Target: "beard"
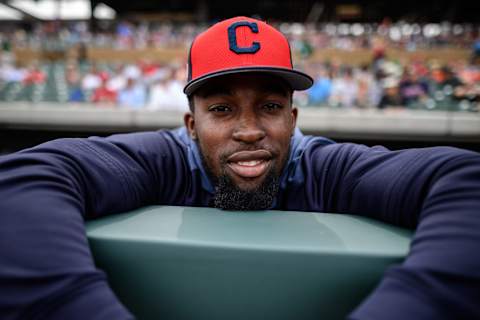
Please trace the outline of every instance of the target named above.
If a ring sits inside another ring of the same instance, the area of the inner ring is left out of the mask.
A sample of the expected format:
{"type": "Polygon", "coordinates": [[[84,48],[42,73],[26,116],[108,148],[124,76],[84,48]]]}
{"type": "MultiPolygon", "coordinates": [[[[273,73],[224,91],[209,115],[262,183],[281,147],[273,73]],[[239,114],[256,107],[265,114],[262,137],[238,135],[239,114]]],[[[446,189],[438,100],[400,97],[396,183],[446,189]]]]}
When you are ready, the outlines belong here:
{"type": "Polygon", "coordinates": [[[272,169],[270,170],[262,183],[257,187],[251,190],[243,190],[236,186],[228,175],[222,174],[217,180],[215,188],[215,194],[213,200],[214,207],[225,210],[234,210],[238,211],[253,210],[263,210],[271,208],[277,196],[279,188],[279,179],[272,169]]]}
{"type": "MultiPolygon", "coordinates": [[[[271,208],[277,196],[279,189],[279,175],[275,173],[274,166],[269,169],[265,178],[259,186],[249,190],[241,190],[224,171],[220,176],[215,176],[213,172],[205,158],[204,154],[200,145],[197,140],[197,146],[200,151],[200,156],[204,167],[210,179],[214,182],[215,192],[214,196],[211,202],[215,208],[226,210],[242,211],[253,210],[263,210],[271,208]]],[[[221,159],[222,164],[226,166],[226,159],[221,159]]]]}

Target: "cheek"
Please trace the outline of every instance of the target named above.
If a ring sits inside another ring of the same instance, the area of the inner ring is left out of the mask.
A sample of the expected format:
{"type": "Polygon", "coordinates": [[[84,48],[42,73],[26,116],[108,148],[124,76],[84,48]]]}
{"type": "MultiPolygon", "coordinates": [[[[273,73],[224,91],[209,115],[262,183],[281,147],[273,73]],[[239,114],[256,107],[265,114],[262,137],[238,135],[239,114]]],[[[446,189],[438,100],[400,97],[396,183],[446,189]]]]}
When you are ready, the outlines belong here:
{"type": "Polygon", "coordinates": [[[222,145],[224,145],[221,136],[215,134],[215,128],[210,130],[202,131],[203,130],[197,131],[197,141],[204,159],[205,163],[213,175],[218,176],[221,171],[221,167],[220,160],[222,152],[222,145]]]}
{"type": "Polygon", "coordinates": [[[271,128],[271,134],[274,139],[277,140],[280,145],[284,146],[289,144],[294,131],[294,127],[292,123],[292,118],[290,117],[286,117],[281,121],[280,121],[273,126],[271,128]]]}
{"type": "Polygon", "coordinates": [[[279,158],[279,162],[278,164],[279,168],[278,169],[279,171],[283,170],[283,168],[288,160],[290,148],[290,140],[289,138],[283,142],[281,146],[281,154],[279,158]]]}
{"type": "Polygon", "coordinates": [[[290,126],[287,127],[284,122],[283,126],[284,130],[278,131],[277,131],[275,136],[277,143],[278,141],[279,158],[278,165],[277,163],[278,169],[276,170],[282,170],[288,159],[290,150],[290,145],[292,134],[292,130],[290,130],[290,126]]]}

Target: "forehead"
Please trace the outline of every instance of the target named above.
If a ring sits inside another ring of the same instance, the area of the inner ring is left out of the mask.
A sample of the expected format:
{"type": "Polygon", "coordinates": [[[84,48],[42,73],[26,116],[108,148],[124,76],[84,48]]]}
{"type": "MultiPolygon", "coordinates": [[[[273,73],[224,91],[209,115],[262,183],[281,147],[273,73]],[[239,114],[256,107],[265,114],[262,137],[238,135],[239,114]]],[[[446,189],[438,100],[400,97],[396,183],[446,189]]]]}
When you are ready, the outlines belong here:
{"type": "Polygon", "coordinates": [[[212,79],[206,83],[193,94],[205,98],[210,96],[219,95],[233,95],[238,91],[248,90],[262,94],[277,94],[286,97],[290,97],[292,90],[285,81],[277,77],[265,74],[257,73],[238,73],[240,74],[235,74],[220,76],[212,79]]]}

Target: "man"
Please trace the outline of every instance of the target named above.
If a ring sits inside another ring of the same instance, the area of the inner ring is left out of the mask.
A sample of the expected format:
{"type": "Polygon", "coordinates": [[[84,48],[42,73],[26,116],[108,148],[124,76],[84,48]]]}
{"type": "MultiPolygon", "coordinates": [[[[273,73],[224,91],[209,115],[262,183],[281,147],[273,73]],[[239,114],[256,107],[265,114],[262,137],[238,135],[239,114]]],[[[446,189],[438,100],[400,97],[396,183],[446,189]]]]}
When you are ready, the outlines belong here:
{"type": "Polygon", "coordinates": [[[30,318],[67,319],[127,319],[131,317],[108,287],[102,272],[96,269],[88,249],[84,228],[84,219],[125,211],[151,204],[210,206],[235,210],[266,209],[297,210],[362,214],[394,224],[416,229],[410,253],[403,264],[389,269],[380,285],[351,315],[351,319],[480,319],[480,258],[478,251],[480,240],[480,157],[477,153],[451,148],[431,148],[418,150],[390,151],[383,148],[349,144],[336,144],[326,138],[303,136],[295,127],[298,110],[292,106],[292,91],[310,88],[313,79],[292,68],[288,42],[278,31],[260,21],[244,17],[238,17],[218,23],[196,38],[190,48],[189,81],[184,91],[189,98],[191,112],[185,116],[185,128],[169,131],[116,135],[108,138],[70,139],[58,140],[0,158],[0,313],[2,319],[30,318]]]}

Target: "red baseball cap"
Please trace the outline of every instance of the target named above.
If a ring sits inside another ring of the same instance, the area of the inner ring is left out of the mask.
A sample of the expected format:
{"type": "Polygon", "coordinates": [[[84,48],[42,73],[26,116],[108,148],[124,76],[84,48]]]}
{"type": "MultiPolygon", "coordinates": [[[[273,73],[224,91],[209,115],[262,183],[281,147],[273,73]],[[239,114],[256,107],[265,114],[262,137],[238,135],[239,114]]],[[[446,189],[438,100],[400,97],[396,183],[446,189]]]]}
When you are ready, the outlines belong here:
{"type": "Polygon", "coordinates": [[[185,94],[190,95],[203,84],[212,78],[224,75],[245,72],[258,72],[271,74],[280,77],[288,83],[293,90],[305,90],[312,86],[313,80],[309,75],[293,69],[290,46],[285,36],[280,32],[263,21],[246,17],[237,17],[219,22],[197,36],[191,44],[188,62],[188,82],[184,89],[185,94]]]}

